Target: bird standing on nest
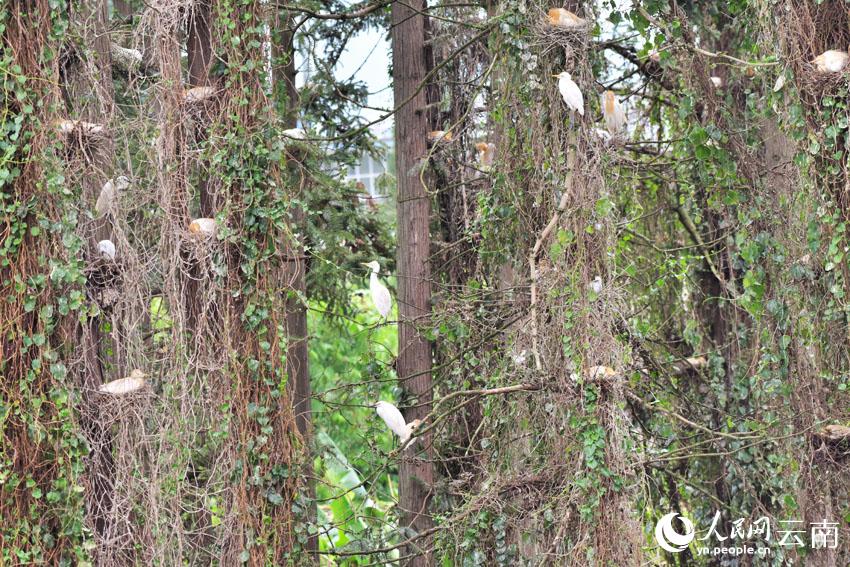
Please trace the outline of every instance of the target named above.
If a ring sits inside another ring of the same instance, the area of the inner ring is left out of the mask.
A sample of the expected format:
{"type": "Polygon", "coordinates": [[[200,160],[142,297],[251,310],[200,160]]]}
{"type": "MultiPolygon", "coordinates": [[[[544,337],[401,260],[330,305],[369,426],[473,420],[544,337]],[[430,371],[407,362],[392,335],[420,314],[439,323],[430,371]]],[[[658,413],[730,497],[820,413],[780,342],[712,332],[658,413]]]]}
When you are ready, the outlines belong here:
{"type": "Polygon", "coordinates": [[[588,25],[588,21],[567,10],[562,8],[553,8],[548,10],[547,19],[549,24],[551,25],[568,29],[580,29],[585,27],[588,25]]]}
{"type": "Polygon", "coordinates": [[[116,395],[121,395],[131,393],[143,388],[146,384],[146,374],[142,371],[138,369],[134,369],[128,377],[117,379],[100,385],[99,390],[102,393],[116,395]]]}
{"type": "Polygon", "coordinates": [[[215,237],[217,230],[217,224],[214,218],[197,218],[191,222],[188,228],[191,235],[201,238],[206,238],[215,237]]]}
{"type": "Polygon", "coordinates": [[[584,101],[582,92],[577,85],[572,79],[570,73],[564,71],[559,74],[553,76],[559,79],[558,83],[558,87],[564,101],[570,109],[578,111],[582,117],[584,114],[584,101]]]}
{"type": "Polygon", "coordinates": [[[817,57],[811,62],[819,73],[836,73],[842,71],[846,66],[850,57],[847,51],[833,50],[828,50],[817,57]]]}
{"type": "Polygon", "coordinates": [[[602,106],[607,129],[612,136],[616,136],[624,130],[626,123],[626,117],[623,109],[612,90],[606,90],[603,95],[602,106]]]}

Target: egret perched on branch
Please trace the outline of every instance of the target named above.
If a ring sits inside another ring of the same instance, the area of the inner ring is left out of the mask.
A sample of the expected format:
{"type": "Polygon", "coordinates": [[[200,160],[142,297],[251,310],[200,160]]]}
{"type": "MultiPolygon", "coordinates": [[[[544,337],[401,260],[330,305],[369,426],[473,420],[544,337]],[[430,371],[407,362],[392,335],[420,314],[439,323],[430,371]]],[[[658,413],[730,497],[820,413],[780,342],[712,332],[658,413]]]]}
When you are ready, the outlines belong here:
{"type": "Polygon", "coordinates": [[[303,140],[307,138],[306,131],[302,128],[293,128],[282,131],[281,134],[286,137],[297,140],[303,140]]]}
{"type": "Polygon", "coordinates": [[[558,84],[559,91],[568,107],[572,110],[578,111],[580,115],[584,116],[584,101],[582,92],[577,85],[572,79],[570,73],[564,71],[559,74],[552,76],[559,79],[558,84]]]}
{"type": "Polygon", "coordinates": [[[392,305],[392,301],[389,290],[379,281],[378,274],[380,270],[380,266],[376,260],[363,264],[371,269],[370,282],[370,291],[373,303],[381,316],[386,319],[390,313],[392,305]]]}
{"type": "Polygon", "coordinates": [[[548,10],[547,18],[550,25],[571,29],[578,29],[586,27],[588,23],[586,20],[567,10],[562,8],[552,8],[548,10]]]}
{"type": "Polygon", "coordinates": [[[116,256],[116,248],[114,244],[111,240],[106,239],[99,241],[98,246],[98,251],[102,257],[109,260],[114,261],[116,256]]]}
{"type": "Polygon", "coordinates": [[[215,236],[217,231],[217,224],[214,218],[198,218],[191,222],[188,228],[189,232],[194,236],[201,238],[209,238],[215,236]]]}
{"type": "Polygon", "coordinates": [[[492,167],[495,159],[496,146],[492,143],[486,142],[480,142],[475,144],[475,146],[479,153],[479,161],[480,167],[484,169],[492,167]]]}
{"type": "Polygon", "coordinates": [[[116,180],[109,179],[103,186],[96,202],[95,207],[95,211],[99,217],[105,216],[109,213],[114,212],[121,192],[125,191],[129,186],[129,179],[124,176],[119,176],[116,180]]]}
{"type": "Polygon", "coordinates": [[[847,51],[833,50],[828,50],[817,57],[811,62],[816,68],[818,72],[825,73],[834,73],[842,71],[846,66],[850,57],[847,51]]]}
{"type": "Polygon", "coordinates": [[[589,289],[598,295],[603,290],[603,284],[601,276],[596,275],[592,281],[588,285],[589,289]]]}
{"type": "Polygon", "coordinates": [[[417,427],[421,426],[421,420],[416,419],[408,424],[397,407],[390,403],[384,401],[380,401],[374,406],[378,415],[382,418],[388,427],[398,436],[401,443],[403,444],[407,442],[417,427]]]}
{"type": "Polygon", "coordinates": [[[146,385],[146,374],[142,371],[138,369],[134,369],[128,377],[117,379],[100,385],[99,390],[102,393],[116,395],[121,395],[131,393],[140,389],[146,385]]]}
{"type": "Polygon", "coordinates": [[[623,109],[612,90],[606,90],[603,95],[602,107],[607,129],[613,137],[617,135],[625,129],[626,121],[626,117],[623,109]]]}
{"type": "Polygon", "coordinates": [[[712,76],[711,75],[710,80],[715,88],[719,89],[723,87],[724,83],[722,78],[717,76],[712,76]]]}

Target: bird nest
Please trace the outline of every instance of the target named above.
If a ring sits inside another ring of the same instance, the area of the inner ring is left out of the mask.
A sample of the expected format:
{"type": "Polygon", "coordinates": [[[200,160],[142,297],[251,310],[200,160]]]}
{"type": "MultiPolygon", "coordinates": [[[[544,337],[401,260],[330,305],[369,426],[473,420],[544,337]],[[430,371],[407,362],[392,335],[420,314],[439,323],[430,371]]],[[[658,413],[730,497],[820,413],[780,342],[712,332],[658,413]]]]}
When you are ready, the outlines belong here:
{"type": "MultiPolygon", "coordinates": [[[[846,50],[850,44],[850,14],[845,3],[841,0],[831,0],[820,3],[810,2],[806,0],[794,0],[793,2],[778,4],[775,9],[774,15],[779,25],[779,33],[787,44],[788,62],[794,73],[801,99],[810,108],[820,108],[823,97],[841,92],[847,85],[847,69],[839,73],[819,73],[811,61],[827,50],[846,50]]],[[[816,120],[817,116],[809,116],[809,120],[816,120]]]]}
{"type": "Polygon", "coordinates": [[[584,27],[568,27],[552,24],[547,17],[546,13],[541,11],[540,15],[532,29],[533,45],[538,48],[543,55],[553,50],[564,49],[567,60],[573,59],[576,53],[584,50],[589,40],[589,35],[593,25],[590,20],[584,27]]]}
{"type": "Polygon", "coordinates": [[[850,458],[850,427],[846,426],[833,424],[824,427],[815,432],[813,436],[816,442],[816,451],[827,455],[830,460],[836,462],[845,460],[850,458]]]}
{"type": "Polygon", "coordinates": [[[109,309],[117,303],[121,296],[120,290],[123,284],[122,269],[121,265],[117,262],[104,257],[98,257],[89,261],[84,271],[86,278],[86,288],[88,297],[104,310],[109,309]]]}

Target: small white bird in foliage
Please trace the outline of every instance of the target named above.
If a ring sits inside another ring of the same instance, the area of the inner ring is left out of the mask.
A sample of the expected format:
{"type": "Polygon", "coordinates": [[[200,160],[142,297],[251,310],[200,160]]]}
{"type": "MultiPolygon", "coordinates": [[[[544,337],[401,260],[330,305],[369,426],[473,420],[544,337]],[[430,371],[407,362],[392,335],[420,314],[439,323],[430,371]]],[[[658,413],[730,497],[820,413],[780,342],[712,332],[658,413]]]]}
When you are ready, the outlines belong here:
{"type": "Polygon", "coordinates": [[[117,379],[100,385],[99,390],[102,393],[116,395],[121,395],[131,393],[143,388],[146,384],[146,374],[142,371],[138,369],[134,369],[128,377],[117,379]]]}
{"type": "Polygon", "coordinates": [[[568,107],[572,110],[578,111],[580,115],[584,116],[584,100],[583,95],[577,84],[573,81],[569,72],[564,71],[559,74],[553,76],[559,79],[558,84],[559,91],[568,107]]]}
{"type": "Polygon", "coordinates": [[[623,131],[626,125],[626,118],[625,113],[612,90],[607,90],[603,93],[602,102],[603,113],[608,131],[610,132],[612,136],[616,136],[623,131]]]}
{"type": "Polygon", "coordinates": [[[184,93],[184,101],[187,103],[195,103],[203,101],[213,96],[216,92],[215,88],[208,86],[200,86],[187,89],[184,93]]]}
{"type": "Polygon", "coordinates": [[[95,210],[98,216],[101,217],[109,213],[115,212],[119,199],[120,193],[127,189],[130,185],[128,177],[120,176],[114,180],[110,179],[103,185],[95,205],[95,210]]]}
{"type": "Polygon", "coordinates": [[[307,138],[307,132],[302,128],[293,128],[282,131],[281,134],[286,137],[297,140],[303,140],[307,138]]]}
{"type": "Polygon", "coordinates": [[[475,146],[479,153],[479,164],[482,169],[486,169],[492,167],[495,159],[496,146],[492,143],[486,142],[478,142],[475,146]]]}
{"type": "Polygon", "coordinates": [[[374,406],[377,413],[391,430],[398,436],[401,443],[403,444],[409,440],[415,429],[421,425],[421,420],[416,419],[408,424],[401,413],[398,408],[389,402],[379,401],[374,406]]]}
{"type": "Polygon", "coordinates": [[[98,242],[98,251],[103,258],[114,261],[116,256],[116,248],[114,244],[111,240],[106,239],[98,242]]]}
{"type": "Polygon", "coordinates": [[[550,25],[571,29],[580,29],[586,27],[588,23],[586,20],[578,16],[572,12],[562,8],[552,8],[548,10],[547,18],[550,25]]]}
{"type": "Polygon", "coordinates": [[[786,80],[786,78],[784,74],[780,74],[777,78],[773,88],[773,92],[779,92],[784,87],[786,80]]]}
{"type": "Polygon", "coordinates": [[[818,72],[825,73],[836,73],[842,71],[847,65],[850,55],[847,51],[833,50],[828,50],[815,58],[812,62],[818,72]]]}
{"type": "Polygon", "coordinates": [[[593,278],[593,279],[588,285],[591,290],[598,295],[603,290],[603,285],[602,278],[598,275],[593,278]]]}
{"type": "Polygon", "coordinates": [[[194,236],[202,238],[207,238],[214,237],[217,232],[217,224],[215,219],[211,218],[197,218],[191,222],[188,228],[189,232],[194,236]]]}
{"type": "Polygon", "coordinates": [[[715,88],[719,89],[722,88],[724,84],[722,78],[717,76],[712,76],[711,75],[710,80],[715,88]]]}
{"type": "Polygon", "coordinates": [[[386,319],[389,315],[392,307],[392,300],[389,290],[378,280],[378,274],[380,270],[380,266],[376,260],[363,264],[371,269],[370,280],[370,291],[372,300],[375,307],[381,316],[386,319]]]}

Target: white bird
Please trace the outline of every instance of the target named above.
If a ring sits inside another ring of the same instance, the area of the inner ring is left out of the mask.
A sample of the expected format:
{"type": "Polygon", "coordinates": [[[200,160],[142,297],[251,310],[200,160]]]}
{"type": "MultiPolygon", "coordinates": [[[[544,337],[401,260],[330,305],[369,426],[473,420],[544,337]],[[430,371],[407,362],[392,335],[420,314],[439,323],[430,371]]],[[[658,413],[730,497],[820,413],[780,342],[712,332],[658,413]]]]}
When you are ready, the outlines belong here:
{"type": "Polygon", "coordinates": [[[291,128],[293,129],[288,129],[281,132],[283,136],[293,139],[298,140],[303,140],[307,138],[306,131],[302,128],[291,128]]]}
{"type": "Polygon", "coordinates": [[[622,107],[612,91],[607,90],[603,93],[602,102],[603,113],[608,131],[614,136],[623,131],[626,125],[626,117],[622,107]]]}
{"type": "Polygon", "coordinates": [[[191,234],[198,237],[207,238],[215,236],[217,231],[217,224],[214,218],[197,218],[191,222],[188,229],[191,234]]]}
{"type": "Polygon", "coordinates": [[[98,216],[101,217],[109,213],[114,212],[119,199],[120,193],[129,188],[129,179],[124,176],[120,176],[114,180],[110,178],[103,186],[96,202],[95,206],[95,210],[98,216]]]}
{"type": "Polygon", "coordinates": [[[479,164],[482,169],[486,169],[492,167],[495,159],[496,146],[492,143],[486,142],[480,142],[475,144],[475,146],[479,153],[479,164]]]}
{"type": "Polygon", "coordinates": [[[558,87],[560,92],[565,102],[571,110],[577,110],[580,115],[584,116],[584,100],[582,92],[577,85],[572,79],[570,73],[564,71],[554,77],[559,78],[558,87]]]}
{"type": "Polygon", "coordinates": [[[606,143],[610,142],[612,138],[611,134],[607,131],[599,128],[593,128],[592,131],[602,142],[606,143]]]}
{"type": "Polygon", "coordinates": [[[834,73],[842,71],[846,66],[850,59],[850,55],[847,51],[833,50],[828,50],[817,57],[811,62],[816,68],[818,72],[825,73],[834,73]]]}
{"type": "Polygon", "coordinates": [[[133,70],[141,65],[143,58],[142,52],[136,49],[129,48],[125,48],[115,43],[111,43],[110,50],[112,61],[122,68],[128,70],[133,70]]]}
{"type": "Polygon", "coordinates": [[[392,300],[389,290],[378,280],[378,274],[380,270],[380,266],[376,260],[363,264],[371,269],[370,282],[370,291],[372,300],[375,307],[381,316],[386,319],[390,313],[392,305],[392,300]]]}
{"type": "Polygon", "coordinates": [[[603,284],[602,279],[598,274],[588,285],[591,290],[598,295],[603,290],[603,284]]]}
{"type": "Polygon", "coordinates": [[[588,375],[590,380],[599,380],[607,378],[612,378],[617,376],[618,374],[615,370],[609,367],[605,366],[592,366],[588,368],[588,375]]]}
{"type": "Polygon", "coordinates": [[[110,260],[114,261],[116,256],[116,248],[114,244],[111,240],[106,239],[98,242],[98,250],[102,257],[110,260]]]}
{"type": "Polygon", "coordinates": [[[59,133],[66,134],[66,135],[72,133],[76,128],[88,135],[94,135],[103,133],[104,129],[104,125],[78,120],[63,119],[55,121],[54,124],[59,133]]]}
{"type": "Polygon", "coordinates": [[[433,142],[437,142],[444,141],[449,142],[453,140],[453,136],[451,131],[436,130],[434,131],[430,131],[427,135],[428,141],[433,142]]]}
{"type": "Polygon", "coordinates": [[[723,87],[723,81],[721,77],[716,76],[712,76],[711,75],[710,80],[715,88],[719,88],[718,89],[723,87]]]}
{"type": "Polygon", "coordinates": [[[588,23],[586,20],[567,10],[562,8],[550,8],[547,14],[548,21],[551,25],[571,29],[578,29],[586,27],[588,23]]]}
{"type": "Polygon", "coordinates": [[[121,395],[131,393],[140,389],[146,385],[145,373],[138,369],[134,369],[128,377],[117,379],[100,385],[99,390],[102,393],[117,395],[121,395]]]}
{"type": "Polygon", "coordinates": [[[215,88],[208,86],[199,86],[197,87],[193,87],[185,91],[184,96],[184,101],[187,103],[197,103],[213,96],[216,92],[215,88]]]}
{"type": "Polygon", "coordinates": [[[390,403],[383,401],[379,401],[374,406],[377,413],[391,430],[398,436],[401,443],[403,444],[409,440],[414,430],[421,425],[421,420],[417,419],[408,424],[397,407],[390,403]]]}
{"type": "Polygon", "coordinates": [[[778,92],[784,87],[786,80],[786,78],[784,74],[780,74],[777,78],[773,88],[773,92],[778,92]]]}

